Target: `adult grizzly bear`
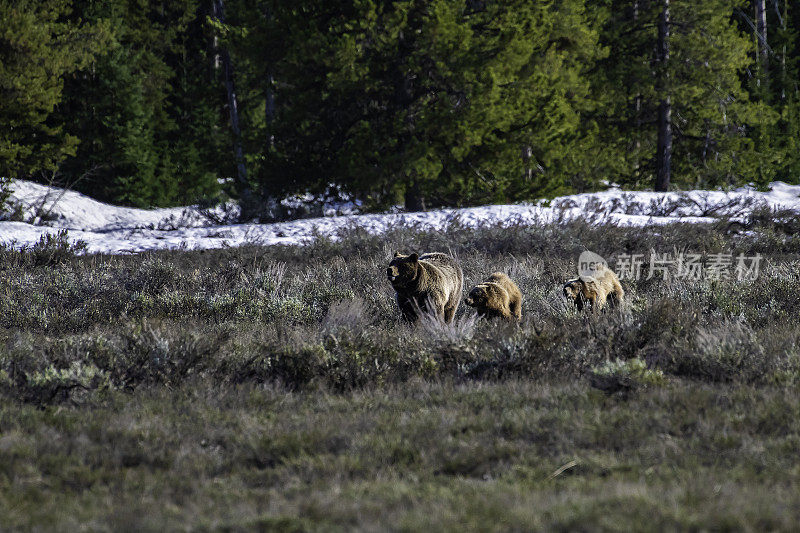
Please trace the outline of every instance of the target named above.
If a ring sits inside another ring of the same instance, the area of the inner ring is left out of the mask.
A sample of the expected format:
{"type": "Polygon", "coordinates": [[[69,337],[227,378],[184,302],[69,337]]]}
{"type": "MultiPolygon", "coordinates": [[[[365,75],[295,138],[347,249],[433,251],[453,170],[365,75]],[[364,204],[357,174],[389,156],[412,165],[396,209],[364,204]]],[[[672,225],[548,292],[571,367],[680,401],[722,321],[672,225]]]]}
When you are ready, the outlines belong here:
{"type": "Polygon", "coordinates": [[[598,311],[604,308],[608,300],[610,306],[614,307],[622,303],[624,298],[624,291],[615,272],[601,265],[597,269],[594,276],[590,277],[584,276],[566,282],[563,288],[564,295],[573,302],[579,311],[583,310],[584,306],[588,305],[598,311]]]}
{"type": "Polygon", "coordinates": [[[387,268],[387,276],[396,292],[396,298],[403,318],[411,323],[417,320],[420,312],[428,312],[447,323],[452,322],[456,310],[459,304],[463,288],[463,273],[455,259],[445,253],[432,253],[404,255],[397,252],[387,268]]]}
{"type": "Polygon", "coordinates": [[[479,316],[490,318],[516,319],[521,320],[521,312],[522,294],[518,287],[505,273],[495,272],[482,283],[474,287],[465,300],[465,304],[476,309],[479,316]]]}

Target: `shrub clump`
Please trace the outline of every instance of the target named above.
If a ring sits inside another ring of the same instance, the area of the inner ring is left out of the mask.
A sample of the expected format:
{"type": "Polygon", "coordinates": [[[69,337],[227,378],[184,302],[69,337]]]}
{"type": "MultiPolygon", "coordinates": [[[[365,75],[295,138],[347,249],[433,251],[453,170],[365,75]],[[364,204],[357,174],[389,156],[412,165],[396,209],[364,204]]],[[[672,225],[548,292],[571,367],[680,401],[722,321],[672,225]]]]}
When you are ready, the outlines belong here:
{"type": "Polygon", "coordinates": [[[663,226],[656,232],[644,228],[598,227],[584,221],[505,227],[468,228],[454,219],[443,233],[402,228],[379,237],[358,230],[302,247],[246,247],[209,251],[152,252],[135,256],[87,256],[62,233],[29,250],[0,249],[0,394],[31,403],[78,401],[110,389],[133,390],[144,385],[178,386],[200,378],[219,383],[280,383],[291,389],[321,386],[341,391],[416,380],[484,381],[513,379],[574,381],[586,377],[600,388],[630,390],[655,383],[660,375],[711,382],[800,383],[800,324],[795,319],[800,293],[786,289],[800,281],[800,244],[787,235],[778,244],[772,228],[753,225],[746,241],[715,226],[663,226]],[[446,251],[460,260],[467,287],[484,279],[487,272],[504,271],[513,277],[524,294],[522,320],[517,324],[493,323],[476,317],[474,311],[461,305],[451,325],[424,319],[412,326],[399,320],[393,291],[383,273],[395,250],[446,251]],[[756,247],[765,258],[758,280],[714,279],[622,280],[628,299],[625,308],[597,314],[580,313],[566,304],[560,290],[564,280],[574,277],[575,259],[586,248],[611,258],[620,251],[655,250],[749,253],[756,247]]]}
{"type": "Polygon", "coordinates": [[[601,365],[592,369],[588,374],[590,383],[593,387],[608,393],[628,393],[641,387],[662,385],[666,380],[661,370],[648,368],[646,362],[638,357],[627,360],[620,360],[606,361],[601,365]]]}

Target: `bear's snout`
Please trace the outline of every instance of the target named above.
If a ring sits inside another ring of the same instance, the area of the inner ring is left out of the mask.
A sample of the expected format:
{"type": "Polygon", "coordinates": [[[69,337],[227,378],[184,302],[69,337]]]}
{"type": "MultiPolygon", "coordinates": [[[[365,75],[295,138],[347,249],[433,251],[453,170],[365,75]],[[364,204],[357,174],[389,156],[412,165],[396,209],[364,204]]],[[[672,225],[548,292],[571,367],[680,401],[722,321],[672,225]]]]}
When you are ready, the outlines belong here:
{"type": "Polygon", "coordinates": [[[394,268],[389,267],[388,269],[387,267],[387,277],[389,280],[390,281],[394,281],[397,276],[393,269],[394,268]]]}

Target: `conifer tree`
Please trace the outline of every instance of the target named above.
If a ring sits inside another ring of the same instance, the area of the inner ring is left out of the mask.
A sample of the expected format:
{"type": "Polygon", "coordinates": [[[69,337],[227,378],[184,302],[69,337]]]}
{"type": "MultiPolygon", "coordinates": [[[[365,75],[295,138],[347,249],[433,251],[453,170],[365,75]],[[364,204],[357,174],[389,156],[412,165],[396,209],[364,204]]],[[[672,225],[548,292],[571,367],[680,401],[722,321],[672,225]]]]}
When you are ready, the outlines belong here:
{"type": "Polygon", "coordinates": [[[68,131],[82,140],[76,155],[62,166],[66,179],[73,182],[86,175],[75,187],[103,200],[143,207],[171,205],[196,201],[200,196],[213,195],[218,191],[217,177],[224,168],[218,155],[217,108],[215,84],[211,77],[211,66],[208,51],[210,44],[202,22],[206,18],[196,0],[156,3],[121,0],[111,3],[94,0],[75,0],[75,16],[91,20],[106,20],[111,26],[114,39],[93,70],[80,72],[68,79],[63,103],[59,108],[59,116],[68,131]]]}
{"type": "Polygon", "coordinates": [[[7,178],[29,178],[41,171],[54,171],[65,157],[74,153],[78,142],[76,137],[67,133],[52,117],[53,110],[61,101],[65,76],[88,65],[108,39],[108,32],[103,24],[70,23],[66,18],[70,12],[70,2],[66,0],[0,0],[0,18],[3,22],[0,31],[0,144],[0,176],[7,178]]]}
{"type": "Polygon", "coordinates": [[[271,57],[276,86],[275,154],[298,183],[311,183],[314,179],[340,182],[380,204],[403,201],[408,208],[491,201],[565,191],[565,176],[580,171],[584,144],[593,129],[581,120],[581,111],[592,106],[587,100],[589,82],[584,74],[602,52],[582,0],[569,0],[555,5],[517,1],[508,2],[384,1],[357,0],[344,7],[310,0],[272,12],[289,31],[280,35],[292,40],[271,57]]]}
{"type": "Polygon", "coordinates": [[[277,199],[296,192],[321,192],[332,184],[359,196],[375,209],[402,203],[409,209],[518,200],[602,188],[610,182],[633,188],[701,188],[800,180],[800,10],[789,0],[562,0],[555,2],[452,0],[351,0],[346,2],[254,0],[224,0],[225,18],[220,20],[220,0],[114,0],[0,0],[0,180],[15,177],[42,179],[42,171],[60,174],[62,182],[104,200],[143,207],[182,204],[218,196],[223,186],[243,203],[245,217],[277,215],[277,199]],[[235,67],[235,99],[223,73],[223,49],[235,67]]]}
{"type": "Polygon", "coordinates": [[[761,113],[751,127],[749,135],[753,141],[755,156],[753,160],[754,171],[751,181],[763,187],[775,179],[790,181],[800,180],[800,142],[798,118],[798,95],[797,86],[798,64],[797,31],[798,19],[794,12],[797,8],[782,0],[753,0],[755,17],[752,22],[744,9],[740,14],[744,21],[743,28],[753,33],[753,41],[757,44],[756,68],[750,79],[749,88],[751,97],[767,115],[767,121],[761,113]]]}
{"type": "Polygon", "coordinates": [[[597,95],[607,95],[601,118],[603,139],[610,151],[618,155],[616,162],[609,165],[609,179],[627,186],[648,187],[655,185],[657,166],[656,151],[658,112],[662,103],[669,97],[673,140],[671,164],[672,184],[678,187],[709,187],[742,183],[752,176],[759,155],[751,139],[752,124],[774,122],[777,117],[771,109],[752,100],[742,82],[754,60],[753,42],[734,20],[742,2],[734,0],[710,0],[700,3],[683,0],[670,0],[669,5],[670,18],[668,22],[670,53],[665,72],[658,71],[663,65],[655,53],[658,49],[658,22],[664,11],[663,0],[639,0],[635,2],[608,0],[605,5],[611,15],[604,26],[602,40],[610,49],[610,54],[598,70],[595,79],[597,95]]]}

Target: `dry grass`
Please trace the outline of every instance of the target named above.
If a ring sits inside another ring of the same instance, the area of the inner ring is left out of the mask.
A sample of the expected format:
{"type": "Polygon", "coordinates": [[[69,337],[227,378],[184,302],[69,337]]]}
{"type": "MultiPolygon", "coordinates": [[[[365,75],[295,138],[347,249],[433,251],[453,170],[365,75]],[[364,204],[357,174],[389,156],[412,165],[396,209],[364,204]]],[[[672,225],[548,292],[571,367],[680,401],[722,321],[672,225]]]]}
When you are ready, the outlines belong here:
{"type": "Polygon", "coordinates": [[[724,232],[725,225],[628,229],[581,224],[472,230],[453,224],[446,234],[400,231],[379,239],[356,232],[337,242],[322,240],[306,248],[247,248],[202,252],[151,253],[133,257],[76,256],[63,240],[23,253],[0,250],[0,510],[6,529],[164,530],[539,529],[792,529],[798,518],[796,450],[800,447],[798,388],[800,381],[800,274],[800,238],[779,223],[754,220],[747,235],[724,232]],[[651,249],[764,254],[767,263],[758,281],[687,281],[626,283],[629,303],[624,310],[585,317],[563,303],[559,291],[583,248],[604,254],[651,249]],[[522,324],[487,323],[462,306],[452,326],[426,320],[414,327],[402,323],[383,270],[393,250],[451,250],[460,257],[468,286],[496,269],[510,273],[525,294],[522,324]]]}

